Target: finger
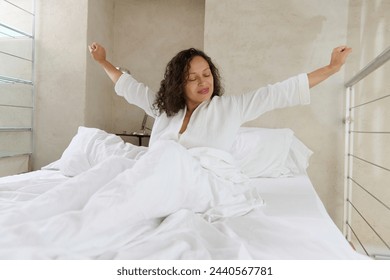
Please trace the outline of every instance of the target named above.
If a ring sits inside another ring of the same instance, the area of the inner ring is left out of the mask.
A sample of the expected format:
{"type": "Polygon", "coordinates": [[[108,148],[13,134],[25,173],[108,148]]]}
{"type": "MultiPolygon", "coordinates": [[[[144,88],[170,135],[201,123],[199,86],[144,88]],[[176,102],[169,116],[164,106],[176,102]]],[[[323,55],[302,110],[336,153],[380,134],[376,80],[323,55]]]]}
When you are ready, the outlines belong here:
{"type": "Polygon", "coordinates": [[[91,51],[93,51],[97,50],[98,46],[99,45],[95,42],[93,42],[90,46],[91,51]]]}
{"type": "Polygon", "coordinates": [[[352,52],[352,48],[346,48],[344,49],[339,53],[346,57],[347,56],[352,52]]]}
{"type": "Polygon", "coordinates": [[[348,53],[352,52],[352,48],[345,46],[339,51],[344,53],[348,53]]]}
{"type": "Polygon", "coordinates": [[[346,48],[345,51],[349,53],[352,52],[352,48],[346,48]]]}
{"type": "Polygon", "coordinates": [[[339,46],[335,48],[334,49],[335,52],[343,52],[346,48],[348,46],[344,45],[340,45],[342,46],[339,46]]]}

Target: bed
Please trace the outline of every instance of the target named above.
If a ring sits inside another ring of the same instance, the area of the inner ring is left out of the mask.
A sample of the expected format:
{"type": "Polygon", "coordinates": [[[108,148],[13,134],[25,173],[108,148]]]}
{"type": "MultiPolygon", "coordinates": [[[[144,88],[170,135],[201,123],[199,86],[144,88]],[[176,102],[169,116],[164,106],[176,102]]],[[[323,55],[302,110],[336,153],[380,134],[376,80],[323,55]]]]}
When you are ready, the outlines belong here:
{"type": "Polygon", "coordinates": [[[19,175],[0,178],[0,259],[201,259],[367,259],[367,257],[355,252],[329,217],[306,172],[312,152],[288,129],[241,128],[231,152],[236,168],[223,164],[233,159],[216,157],[216,150],[195,149],[189,154],[182,154],[173,143],[164,143],[153,151],[126,143],[119,137],[94,128],[80,127],[60,159],[37,171],[19,175]],[[203,180],[212,185],[212,202],[205,202],[210,188],[203,188],[203,180]],[[193,158],[201,167],[186,164],[187,157],[193,158]],[[170,184],[163,185],[164,177],[168,177],[170,184]],[[178,164],[169,162],[176,156],[178,164]],[[177,184],[181,189],[168,189],[177,184]],[[212,179],[206,177],[212,172],[212,179]]]}

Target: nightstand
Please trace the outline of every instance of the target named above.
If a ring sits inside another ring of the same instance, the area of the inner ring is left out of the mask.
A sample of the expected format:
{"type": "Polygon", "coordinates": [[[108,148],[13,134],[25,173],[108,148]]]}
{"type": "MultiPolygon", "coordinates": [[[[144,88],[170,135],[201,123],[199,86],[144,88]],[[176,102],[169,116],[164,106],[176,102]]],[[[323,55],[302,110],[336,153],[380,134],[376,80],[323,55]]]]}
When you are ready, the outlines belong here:
{"type": "Polygon", "coordinates": [[[138,145],[141,146],[142,146],[144,137],[145,138],[150,138],[150,134],[148,134],[140,132],[134,132],[130,133],[122,133],[116,134],[117,136],[130,137],[137,137],[138,139],[138,145]]]}

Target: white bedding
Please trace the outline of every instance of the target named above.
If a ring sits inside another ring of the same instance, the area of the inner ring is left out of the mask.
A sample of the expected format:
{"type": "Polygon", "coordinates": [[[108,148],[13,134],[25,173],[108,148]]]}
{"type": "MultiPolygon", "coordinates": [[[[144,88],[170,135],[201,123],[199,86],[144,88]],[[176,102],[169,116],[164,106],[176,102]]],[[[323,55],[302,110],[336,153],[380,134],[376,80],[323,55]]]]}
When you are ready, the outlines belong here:
{"type": "MultiPolygon", "coordinates": [[[[211,149],[194,149],[189,151],[170,141],[157,144],[138,158],[128,158],[129,146],[122,154],[116,150],[113,154],[94,162],[88,153],[82,155],[88,165],[75,177],[64,177],[64,170],[79,171],[62,164],[63,170],[43,170],[16,176],[0,178],[0,259],[359,259],[366,258],[353,251],[327,214],[307,176],[250,179],[242,172],[231,164],[233,160],[228,153],[220,155],[220,151],[211,149]]],[[[84,148],[77,144],[77,158],[86,150],[91,150],[91,142],[84,141],[84,148]]],[[[68,148],[66,153],[67,163],[72,162],[72,151],[68,148]]],[[[115,145],[123,149],[115,139],[115,145]]],[[[139,152],[130,151],[133,156],[139,152]]]]}
{"type": "MultiPolygon", "coordinates": [[[[250,185],[255,186],[266,203],[266,205],[245,215],[223,219],[210,223],[200,215],[184,208],[163,219],[145,220],[127,232],[129,238],[120,246],[115,246],[97,253],[85,254],[93,248],[76,253],[71,247],[60,250],[49,243],[43,248],[36,236],[31,236],[34,232],[20,232],[18,238],[25,238],[26,244],[15,243],[15,240],[6,240],[7,233],[2,230],[2,243],[0,254],[1,259],[50,259],[55,258],[92,259],[362,259],[366,258],[353,251],[327,214],[317,196],[307,176],[301,176],[293,178],[271,178],[251,179],[250,185]]],[[[10,208],[10,201],[20,206],[28,200],[40,197],[60,184],[72,179],[63,176],[59,171],[47,171],[41,170],[22,175],[0,178],[1,210],[4,214],[4,207],[10,208]]],[[[56,214],[43,205],[40,209],[50,217],[56,214]]],[[[62,228],[63,234],[70,225],[63,224],[62,228]]],[[[80,193],[75,190],[75,197],[80,193]]],[[[59,204],[56,199],[52,204],[59,204]]]]}

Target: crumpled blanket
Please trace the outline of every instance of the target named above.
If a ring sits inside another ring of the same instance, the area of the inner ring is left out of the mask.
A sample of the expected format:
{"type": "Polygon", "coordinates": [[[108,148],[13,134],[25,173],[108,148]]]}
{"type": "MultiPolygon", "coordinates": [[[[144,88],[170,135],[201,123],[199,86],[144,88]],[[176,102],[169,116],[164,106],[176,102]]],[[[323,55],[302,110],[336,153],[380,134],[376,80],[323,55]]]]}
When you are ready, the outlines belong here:
{"type": "Polygon", "coordinates": [[[245,176],[230,162],[228,154],[217,150],[200,149],[188,150],[173,141],[163,141],[154,144],[138,161],[116,156],[107,159],[90,169],[60,184],[31,200],[0,208],[0,258],[35,259],[97,258],[110,255],[133,242],[143,234],[172,215],[183,210],[197,213],[207,221],[215,221],[222,218],[243,215],[265,204],[255,189],[251,189],[245,185],[245,176]]]}

